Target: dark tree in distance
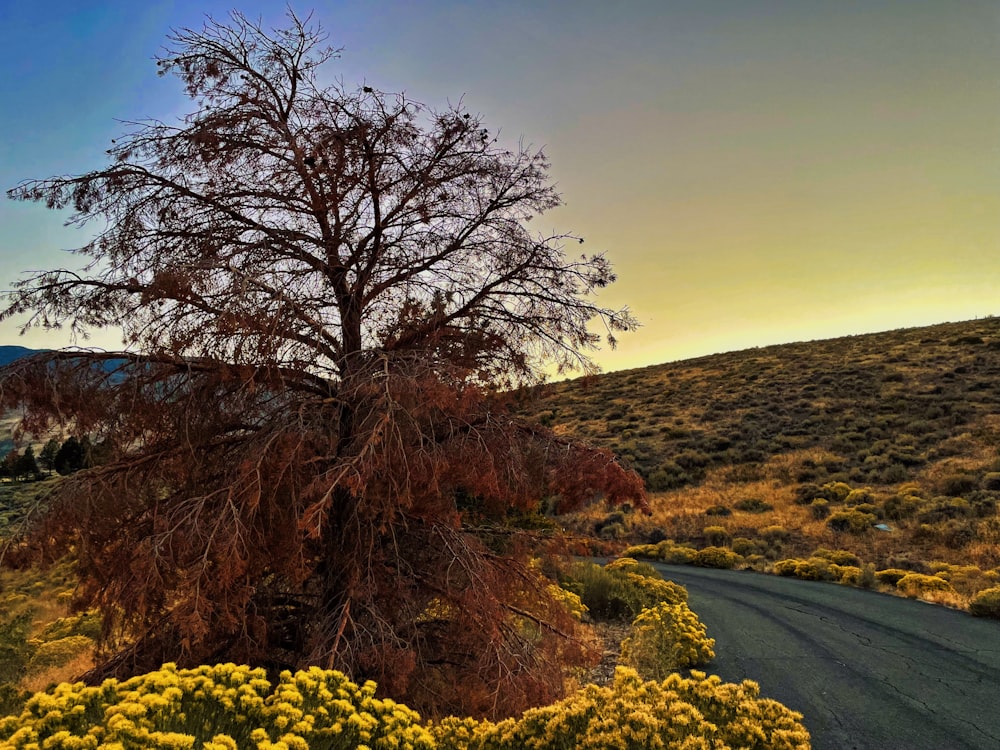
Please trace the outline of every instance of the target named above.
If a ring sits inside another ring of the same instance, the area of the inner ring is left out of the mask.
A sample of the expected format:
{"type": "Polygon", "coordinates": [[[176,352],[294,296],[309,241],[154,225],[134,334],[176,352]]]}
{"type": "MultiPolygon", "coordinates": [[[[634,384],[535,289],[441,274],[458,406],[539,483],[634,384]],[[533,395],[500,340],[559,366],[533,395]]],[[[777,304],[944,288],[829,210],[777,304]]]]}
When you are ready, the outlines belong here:
{"type": "Polygon", "coordinates": [[[54,457],[53,466],[60,475],[69,475],[86,467],[86,454],[81,440],[71,434],[60,446],[54,457]]]}
{"type": "Polygon", "coordinates": [[[603,256],[571,256],[563,248],[574,236],[536,234],[527,222],[560,202],[541,151],[504,149],[477,116],[457,106],[439,112],[400,95],[320,83],[319,66],[335,57],[318,26],[290,15],[290,27],[272,32],[236,13],[230,22],[174,32],[159,71],[179,76],[196,108],[182,123],[139,122],[109,150],[110,166],[88,174],[21,183],[9,196],[74,209],[72,224],[99,223],[99,235],[76,252],[91,260],[83,271],[55,270],[19,281],[2,317],[28,314],[26,327],[123,328],[127,352],[62,351],[20,360],[0,374],[3,406],[25,409],[22,430],[37,435],[59,422],[106,445],[107,462],[66,479],[44,520],[9,550],[7,560],[36,560],[79,549],[80,606],[99,606],[105,617],[105,651],[90,680],[145,671],[168,659],[188,664],[231,659],[282,668],[314,664],[377,680],[384,689],[424,710],[502,714],[558,694],[569,624],[502,521],[507,511],[535,509],[541,497],[556,497],[564,510],[598,498],[644,502],[642,482],[605,451],[565,441],[544,428],[519,423],[504,411],[502,391],[538,380],[544,366],[593,369],[587,353],[600,341],[588,324],[602,322],[611,337],[636,325],[628,312],[599,307],[592,295],[615,279],[603,256]]]}
{"type": "Polygon", "coordinates": [[[13,475],[15,480],[24,479],[31,479],[39,477],[41,473],[38,466],[32,445],[27,445],[14,464],[14,470],[13,475]]]}
{"type": "Polygon", "coordinates": [[[21,453],[15,446],[5,455],[0,463],[0,476],[9,477],[16,481],[16,469],[21,453]]]}
{"type": "Polygon", "coordinates": [[[45,444],[40,452],[38,459],[40,466],[45,469],[46,473],[50,476],[55,467],[56,458],[61,447],[59,441],[55,438],[50,438],[45,444]]]}

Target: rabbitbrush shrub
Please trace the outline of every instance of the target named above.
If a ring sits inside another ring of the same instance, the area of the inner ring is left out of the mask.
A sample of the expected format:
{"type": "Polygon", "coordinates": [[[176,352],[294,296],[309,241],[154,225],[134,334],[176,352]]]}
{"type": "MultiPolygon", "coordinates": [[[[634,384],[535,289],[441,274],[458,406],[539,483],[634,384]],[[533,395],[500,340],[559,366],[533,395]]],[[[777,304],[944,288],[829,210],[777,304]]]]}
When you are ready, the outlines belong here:
{"type": "Polygon", "coordinates": [[[942,592],[955,593],[954,589],[950,583],[942,578],[935,575],[929,575],[918,573],[909,573],[897,581],[896,588],[907,596],[915,598],[931,592],[942,592]]]}
{"type": "Polygon", "coordinates": [[[618,667],[613,684],[606,686],[589,685],[570,697],[549,706],[527,710],[522,716],[495,723],[452,718],[430,726],[440,750],[636,750],[679,748],[722,750],[808,750],[811,738],[802,723],[802,715],[770,699],[760,697],[758,684],[748,680],[738,684],[724,683],[717,677],[694,671],[688,679],[675,673],[662,682],[644,682],[633,669],[618,667]]]}
{"type": "Polygon", "coordinates": [[[434,740],[422,725],[418,714],[405,706],[375,697],[375,683],[359,686],[340,673],[313,668],[292,673],[283,671],[276,686],[266,679],[264,670],[228,664],[181,670],[168,663],[158,671],[120,682],[111,678],[98,687],[64,683],[31,698],[20,715],[0,719],[0,746],[6,750],[148,750],[152,748],[206,750],[352,750],[363,746],[404,750],[434,750],[434,740]]]}
{"type": "Polygon", "coordinates": [[[703,530],[703,534],[707,543],[714,546],[722,546],[729,542],[730,538],[729,532],[723,526],[706,526],[703,530]]]}
{"type": "Polygon", "coordinates": [[[630,635],[621,643],[621,664],[635,668],[643,678],[660,680],[680,669],[704,665],[713,660],[715,641],[707,636],[706,627],[685,602],[675,603],[662,602],[650,608],[644,609],[632,623],[630,635]]]}
{"type": "Polygon", "coordinates": [[[630,622],[644,609],[663,601],[674,603],[686,602],[687,592],[682,586],[665,580],[647,563],[642,563],[630,558],[621,558],[603,567],[595,564],[583,562],[571,566],[563,574],[562,585],[576,593],[591,615],[599,619],[622,620],[630,622]]]}
{"type": "Polygon", "coordinates": [[[912,571],[896,568],[890,568],[875,572],[875,576],[878,582],[886,585],[895,586],[900,580],[912,571]]]}
{"type": "Polygon", "coordinates": [[[1000,619],[1000,586],[979,591],[970,601],[969,606],[969,612],[976,616],[1000,619]]]}
{"type": "Polygon", "coordinates": [[[824,558],[814,556],[806,560],[798,559],[788,559],[779,561],[774,564],[772,569],[774,573],[780,576],[793,577],[805,580],[822,581],[832,581],[840,579],[840,572],[834,564],[824,558]]]}
{"type": "Polygon", "coordinates": [[[720,547],[710,546],[696,552],[691,562],[696,566],[703,567],[725,569],[731,569],[742,562],[742,557],[734,552],[730,550],[720,547]]]}
{"type": "Polygon", "coordinates": [[[629,547],[622,553],[623,557],[638,557],[659,560],[669,564],[691,564],[697,552],[694,548],[679,544],[672,540],[666,539],[654,544],[637,545],[629,547]]]}

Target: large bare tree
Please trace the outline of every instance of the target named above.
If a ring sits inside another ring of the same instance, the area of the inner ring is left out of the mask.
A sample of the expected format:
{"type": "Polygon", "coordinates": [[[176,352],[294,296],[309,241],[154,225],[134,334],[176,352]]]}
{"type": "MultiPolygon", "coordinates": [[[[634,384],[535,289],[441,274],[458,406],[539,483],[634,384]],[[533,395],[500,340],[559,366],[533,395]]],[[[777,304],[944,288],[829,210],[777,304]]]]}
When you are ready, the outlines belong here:
{"type": "Polygon", "coordinates": [[[437,111],[400,95],[324,82],[319,69],[334,56],[317,24],[290,16],[289,27],[272,31],[237,13],[228,21],[175,32],[158,64],[160,73],[180,76],[194,111],[180,122],[139,121],[109,149],[109,166],[87,174],[21,183],[8,195],[74,211],[71,223],[97,227],[96,237],[75,252],[89,260],[84,269],[40,272],[18,282],[1,317],[26,316],[25,327],[123,328],[124,352],[60,351],[22,360],[0,374],[3,407],[23,409],[25,430],[40,435],[57,423],[98,439],[111,459],[61,483],[45,511],[9,551],[7,560],[39,560],[73,550],[79,559],[79,606],[99,606],[105,617],[105,647],[92,679],[146,670],[167,659],[190,663],[229,659],[278,667],[317,664],[376,679],[388,690],[431,710],[502,712],[552,695],[567,627],[531,567],[522,565],[508,515],[553,497],[565,509],[604,495],[609,501],[644,500],[641,481],[606,452],[571,443],[508,416],[498,393],[537,380],[544,367],[589,369],[595,323],[611,335],[635,326],[629,313],[599,307],[592,295],[615,279],[604,257],[571,255],[578,238],[532,232],[529,220],[560,203],[541,151],[504,148],[476,115],[459,106],[437,111]]]}

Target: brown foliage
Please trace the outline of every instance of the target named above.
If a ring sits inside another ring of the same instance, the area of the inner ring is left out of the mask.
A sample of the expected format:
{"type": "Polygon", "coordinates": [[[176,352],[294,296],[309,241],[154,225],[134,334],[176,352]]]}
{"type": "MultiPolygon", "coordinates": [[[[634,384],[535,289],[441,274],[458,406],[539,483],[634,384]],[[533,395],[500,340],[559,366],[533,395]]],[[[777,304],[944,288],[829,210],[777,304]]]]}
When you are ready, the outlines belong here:
{"type": "Polygon", "coordinates": [[[589,367],[586,351],[597,343],[587,324],[596,318],[614,332],[635,325],[628,312],[599,308],[589,296],[614,278],[603,256],[566,257],[563,236],[538,236],[524,226],[528,218],[559,203],[541,152],[503,150],[477,118],[457,107],[440,113],[400,96],[319,86],[314,70],[331,57],[318,30],[292,17],[292,27],[271,33],[236,14],[230,24],[176,32],[160,71],[179,74],[199,108],[180,125],[141,122],[111,149],[112,166],[86,175],[22,183],[11,196],[75,208],[74,223],[102,220],[106,229],[77,252],[93,260],[84,271],[48,271],[20,282],[3,315],[30,314],[26,326],[123,326],[128,352],[57,351],[18,362],[2,373],[2,406],[24,410],[23,430],[38,434],[57,423],[96,435],[111,456],[103,465],[74,475],[61,485],[44,516],[8,551],[7,561],[49,559],[71,548],[80,556],[80,606],[99,606],[105,616],[104,658],[90,679],[142,671],[169,659],[186,664],[230,659],[281,668],[317,664],[370,678],[423,709],[500,714],[549,697],[559,690],[558,660],[572,644],[570,626],[524,560],[519,539],[504,523],[510,509],[535,510],[542,497],[555,496],[564,510],[598,498],[645,501],[641,481],[604,451],[572,443],[510,417],[498,392],[536,379],[544,362],[589,367]]]}

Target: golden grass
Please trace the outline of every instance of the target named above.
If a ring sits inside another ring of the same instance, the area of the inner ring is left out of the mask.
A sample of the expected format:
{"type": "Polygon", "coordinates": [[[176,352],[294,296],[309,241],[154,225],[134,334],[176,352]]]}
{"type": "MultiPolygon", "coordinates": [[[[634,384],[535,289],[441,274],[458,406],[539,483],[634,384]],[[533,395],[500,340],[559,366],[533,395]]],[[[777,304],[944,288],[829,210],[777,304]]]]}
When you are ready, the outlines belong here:
{"type": "Polygon", "coordinates": [[[50,685],[63,682],[71,682],[95,666],[94,654],[93,649],[79,653],[64,663],[45,668],[34,673],[26,675],[19,685],[19,687],[32,693],[47,689],[50,685]]]}

